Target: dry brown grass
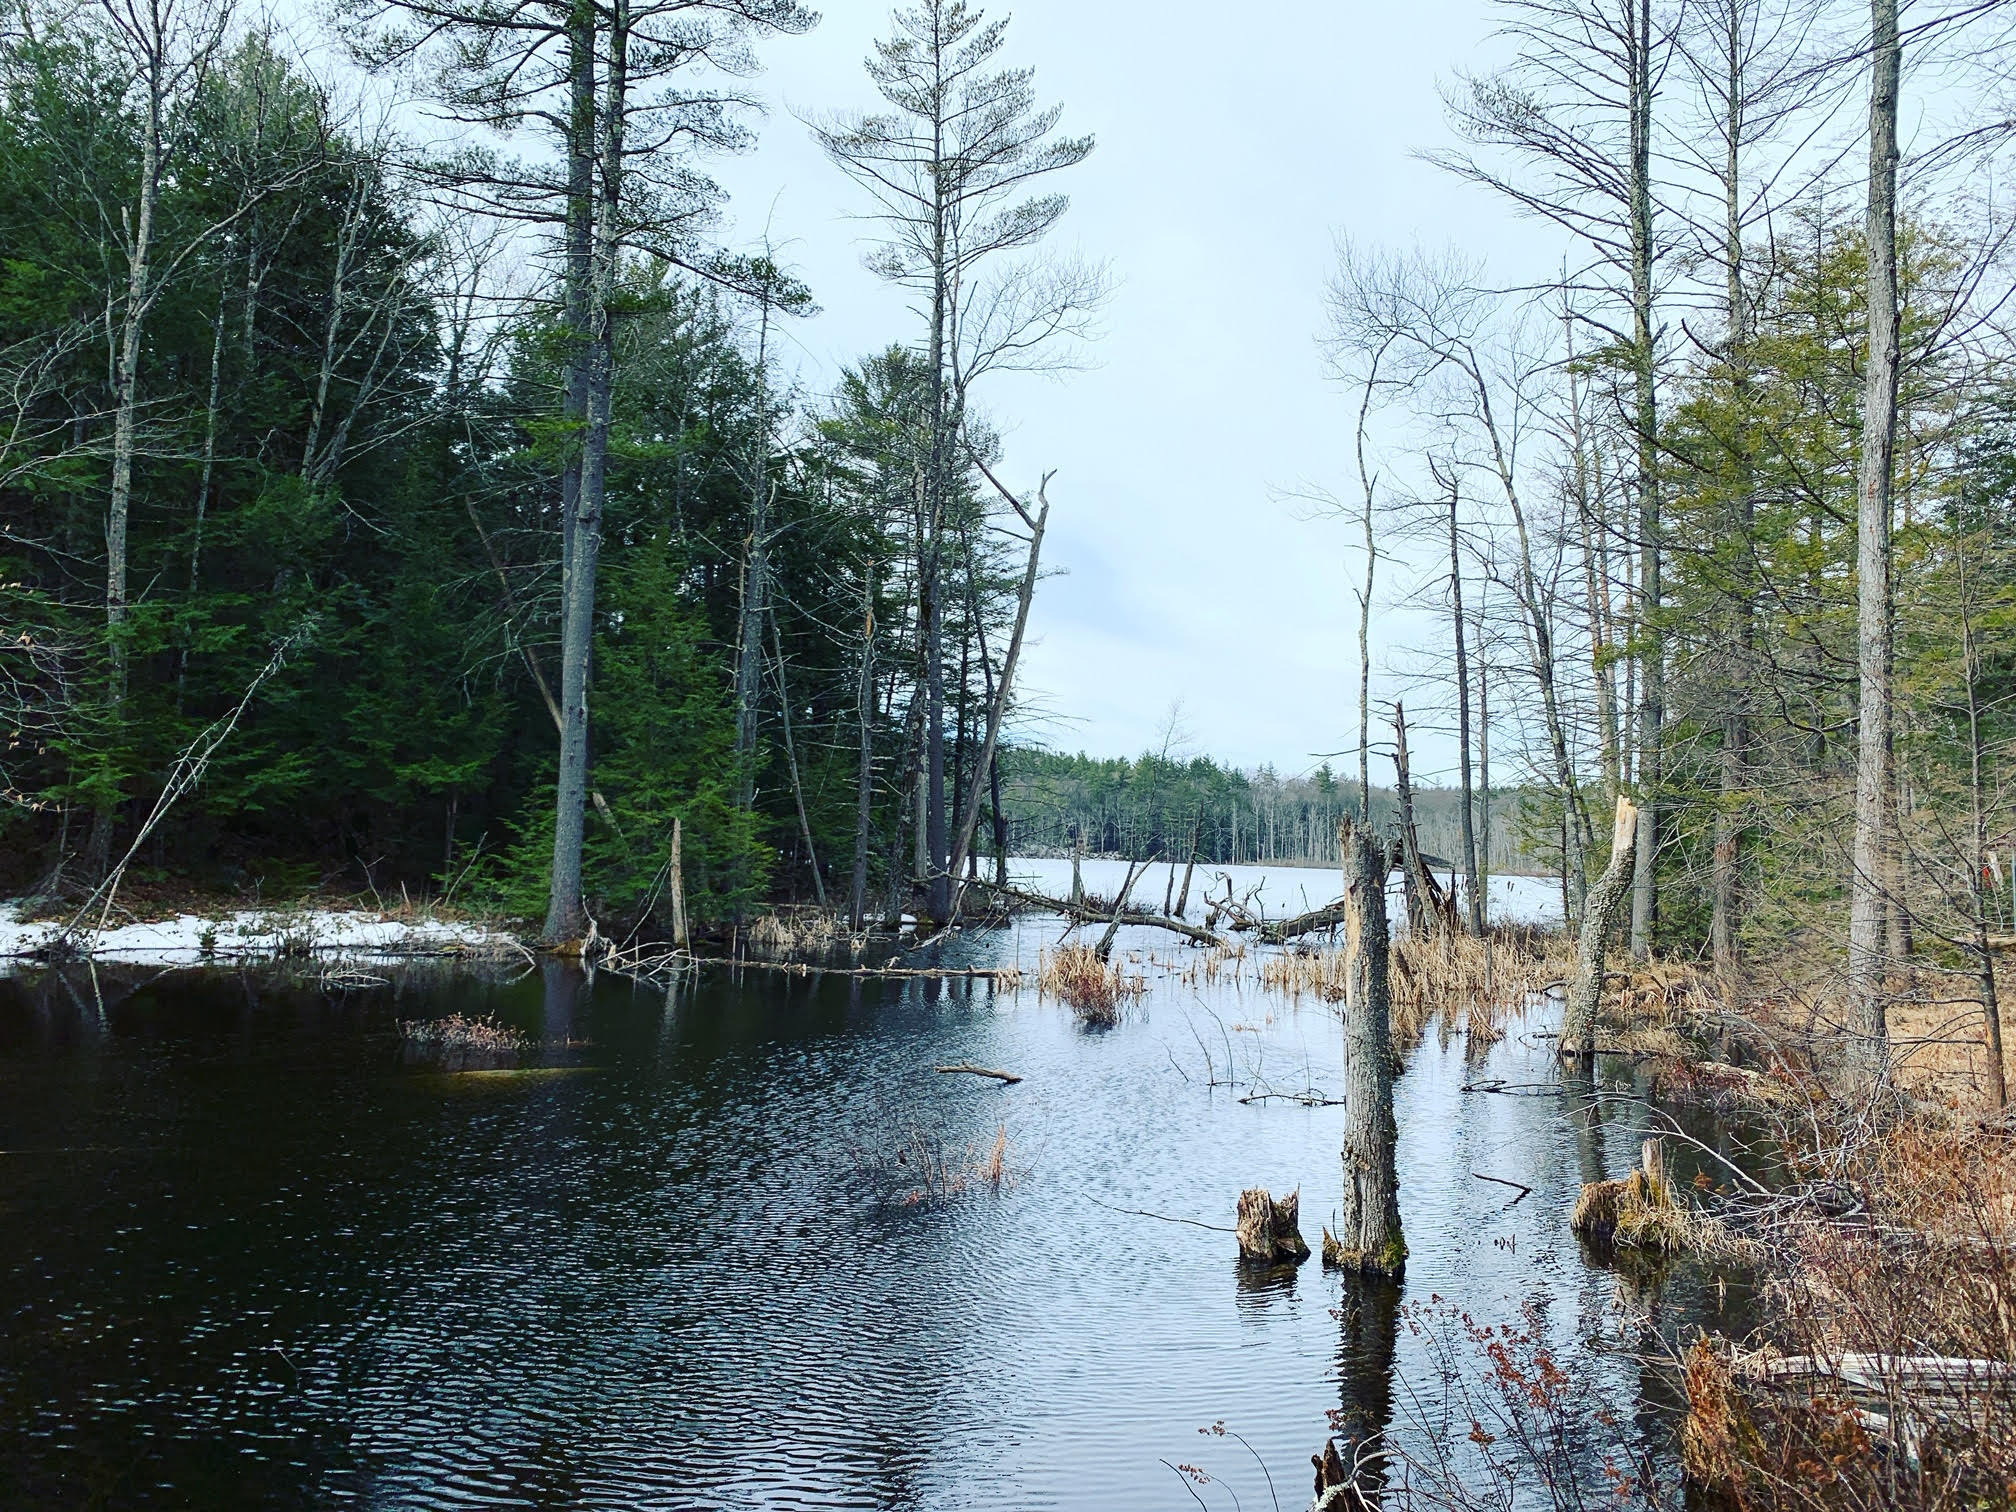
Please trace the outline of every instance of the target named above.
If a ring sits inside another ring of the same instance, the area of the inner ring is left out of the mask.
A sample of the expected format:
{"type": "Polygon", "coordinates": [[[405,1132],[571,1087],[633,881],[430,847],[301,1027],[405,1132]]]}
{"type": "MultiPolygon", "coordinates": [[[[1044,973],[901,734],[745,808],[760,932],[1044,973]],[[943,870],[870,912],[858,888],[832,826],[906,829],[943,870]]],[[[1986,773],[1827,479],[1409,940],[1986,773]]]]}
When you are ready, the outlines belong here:
{"type": "Polygon", "coordinates": [[[1082,1023],[1106,1028],[1118,1023],[1125,1000],[1146,992],[1145,979],[1127,976],[1119,966],[1101,959],[1094,947],[1083,944],[1067,944],[1043,953],[1039,960],[1038,985],[1041,994],[1063,1000],[1070,1005],[1082,1023]]]}
{"type": "MultiPolygon", "coordinates": [[[[1563,980],[1572,966],[1572,944],[1561,934],[1501,926],[1487,939],[1461,934],[1398,937],[1392,944],[1389,965],[1393,1037],[1402,1049],[1417,1042],[1438,1014],[1459,1015],[1465,1031],[1479,1044],[1502,1038],[1506,1021],[1525,1010],[1541,991],[1563,980]]],[[[1345,997],[1345,959],[1343,950],[1307,948],[1261,958],[1258,974],[1262,985],[1297,998],[1310,995],[1335,1004],[1345,997]]]]}
{"type": "Polygon", "coordinates": [[[829,911],[808,908],[777,910],[760,915],[749,925],[743,937],[750,955],[775,962],[800,962],[829,963],[860,960],[867,948],[868,936],[851,932],[842,916],[829,911]]]}
{"type": "Polygon", "coordinates": [[[1880,1123],[1826,1107],[1810,1112],[1818,1137],[1803,1145],[1786,1144],[1792,1178],[1813,1200],[1786,1208],[1759,1235],[1769,1339],[1763,1351],[1745,1355],[1726,1345],[1697,1348],[1688,1360],[1689,1417],[1682,1443],[1690,1470],[1744,1508],[1906,1508],[1934,1512],[2016,1504],[2016,1142],[2005,1135],[1929,1124],[1922,1116],[1880,1123]]]}
{"type": "Polygon", "coordinates": [[[403,1021],[398,1025],[408,1058],[438,1065],[445,1070],[512,1067],[532,1042],[526,1034],[493,1018],[470,1018],[456,1013],[439,1019],[403,1021]]]}

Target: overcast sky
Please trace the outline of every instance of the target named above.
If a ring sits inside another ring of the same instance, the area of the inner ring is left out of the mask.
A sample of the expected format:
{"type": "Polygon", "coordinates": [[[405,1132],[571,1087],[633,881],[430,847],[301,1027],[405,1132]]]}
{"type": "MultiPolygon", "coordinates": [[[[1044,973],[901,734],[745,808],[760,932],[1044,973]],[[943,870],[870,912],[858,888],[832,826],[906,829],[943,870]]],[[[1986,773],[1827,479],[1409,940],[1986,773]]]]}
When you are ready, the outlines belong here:
{"type": "MultiPolygon", "coordinates": [[[[1064,130],[1097,134],[1097,151],[1064,179],[1074,205],[1053,239],[1110,265],[1117,284],[1091,370],[1053,379],[1007,378],[982,397],[1006,442],[1006,481],[1020,489],[1054,468],[1048,578],[1036,602],[1023,691],[1034,708],[1020,735],[1096,755],[1131,755],[1158,743],[1172,703],[1180,699],[1191,751],[1296,773],[1355,743],[1355,607],[1347,584],[1361,568],[1344,521],[1315,520],[1283,494],[1311,483],[1350,493],[1347,403],[1324,379],[1316,341],[1335,238],[1462,245],[1511,273],[1552,259],[1544,232],[1410,156],[1447,139],[1436,86],[1488,47],[1490,24],[1482,0],[1266,0],[1236,8],[1190,0],[1023,0],[1014,6],[1003,60],[1035,67],[1040,97],[1065,105],[1064,130]]],[[[764,43],[760,89],[773,103],[755,152],[712,165],[733,198],[723,239],[745,249],[770,231],[824,310],[793,329],[803,385],[823,394],[842,365],[916,332],[901,298],[863,269],[862,198],[813,146],[796,114],[875,103],[861,62],[889,22],[885,5],[835,2],[812,34],[764,43]]],[[[1392,609],[1374,618],[1375,660],[1400,667],[1423,622],[1392,609]]],[[[1432,743],[1423,766],[1439,769],[1451,756],[1432,743]]]]}

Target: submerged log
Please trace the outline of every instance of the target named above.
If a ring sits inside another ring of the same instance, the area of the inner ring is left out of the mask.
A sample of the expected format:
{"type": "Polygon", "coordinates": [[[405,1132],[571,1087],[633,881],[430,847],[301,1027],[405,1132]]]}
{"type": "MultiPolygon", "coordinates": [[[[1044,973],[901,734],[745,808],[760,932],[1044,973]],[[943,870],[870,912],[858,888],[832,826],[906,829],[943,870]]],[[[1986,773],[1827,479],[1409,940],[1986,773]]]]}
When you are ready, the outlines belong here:
{"type": "Polygon", "coordinates": [[[943,1074],[971,1074],[979,1077],[996,1079],[1004,1084],[1017,1084],[1023,1079],[1020,1075],[997,1069],[987,1068],[968,1062],[963,1062],[955,1065],[941,1065],[934,1068],[937,1072],[943,1074]]]}
{"type": "Polygon", "coordinates": [[[1236,1233],[1242,1258],[1266,1264],[1300,1263],[1309,1257],[1310,1251],[1299,1230],[1299,1189],[1277,1202],[1264,1187],[1244,1190],[1238,1199],[1236,1233]]]}

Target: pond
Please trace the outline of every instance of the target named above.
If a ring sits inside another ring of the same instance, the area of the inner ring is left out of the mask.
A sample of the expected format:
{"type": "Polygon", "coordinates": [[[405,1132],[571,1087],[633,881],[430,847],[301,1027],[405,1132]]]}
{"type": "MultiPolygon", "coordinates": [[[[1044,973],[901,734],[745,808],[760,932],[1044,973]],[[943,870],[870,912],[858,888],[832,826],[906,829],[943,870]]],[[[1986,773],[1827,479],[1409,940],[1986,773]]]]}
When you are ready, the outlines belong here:
{"type": "MultiPolygon", "coordinates": [[[[1262,992],[1235,973],[1196,982],[1154,964],[1202,955],[1130,929],[1121,938],[1152,985],[1115,1030],[1087,1031],[1057,1002],[974,979],[893,981],[712,967],[670,993],[564,967],[369,965],[374,982],[303,969],[112,968],[0,980],[0,1503],[34,1507],[1155,1508],[1222,1505],[1301,1507],[1333,1412],[1362,1412],[1405,1435],[1456,1404],[1442,1354],[1475,1364],[1482,1352],[1432,1324],[1452,1304],[1483,1325],[1521,1319],[1627,1410],[1625,1429],[1665,1453],[1656,1382],[1622,1345],[1642,1342],[1644,1293],[1584,1256],[1566,1225],[1579,1184],[1632,1163],[1646,1106],[1557,1083],[1544,1006],[1486,1050],[1430,1029],[1397,1085],[1403,1210],[1411,1253],[1404,1289],[1368,1288],[1318,1267],[1255,1276],[1236,1262],[1228,1226],[1241,1187],[1300,1188],[1309,1239],[1337,1200],[1342,1109],[1240,1095],[1336,1088],[1341,1039],[1330,1007],[1262,992]],[[449,1013],[492,1014],[542,1041],[537,1075],[442,1076],[402,1059],[398,1022],[449,1013]],[[1006,1131],[1008,1181],[908,1203],[906,1151],[984,1152],[1006,1131]],[[1017,1072],[1017,1085],[933,1070],[960,1061],[1017,1072]],[[1543,1095],[1465,1093],[1490,1078],[1543,1095]]],[[[1714,1276],[1682,1269],[1648,1300],[1669,1338],[1727,1304],[1714,1276]]],[[[1045,919],[963,940],[967,960],[1033,962],[1059,926],[1045,919]]]]}

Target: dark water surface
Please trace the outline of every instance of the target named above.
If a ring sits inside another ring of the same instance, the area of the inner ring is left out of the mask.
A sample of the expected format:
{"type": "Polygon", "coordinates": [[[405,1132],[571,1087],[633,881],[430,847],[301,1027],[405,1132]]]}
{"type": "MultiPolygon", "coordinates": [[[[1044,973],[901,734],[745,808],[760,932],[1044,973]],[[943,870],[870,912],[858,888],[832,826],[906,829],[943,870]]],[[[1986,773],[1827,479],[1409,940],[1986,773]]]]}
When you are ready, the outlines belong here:
{"type": "MultiPolygon", "coordinates": [[[[1218,1507],[1307,1503],[1308,1460],[1337,1408],[1419,1417],[1448,1402],[1428,1332],[1406,1326],[1393,1297],[1307,1267],[1273,1276],[1242,1273],[1229,1234],[1113,1211],[1121,1207],[1227,1225],[1241,1187],[1301,1188],[1311,1242],[1338,1191],[1341,1108],[1239,1103],[1206,1069],[1285,1089],[1337,1087],[1338,1031],[1329,1009],[1234,987],[1163,980],[1117,1030],[1088,1033],[1060,1005],[974,981],[868,981],[713,970],[672,997],[602,973],[376,967],[385,984],[342,991],[309,973],[101,970],[102,1018],[87,980],[28,974],[0,980],[0,1501],[8,1507],[1160,1508],[1196,1505],[1171,1465],[1196,1464],[1216,1479],[1191,1489],[1218,1507]],[[401,1062],[398,1019],[488,1011],[559,1046],[537,1053],[557,1073],[524,1078],[427,1074],[401,1062]],[[879,1201],[860,1171],[919,1133],[952,1148],[988,1145],[1005,1127],[1015,1184],[906,1207],[879,1201]],[[1021,1072],[1016,1087],[932,1071],[957,1060],[1021,1072]],[[1230,1439],[1198,1433],[1218,1419],[1250,1441],[1267,1472],[1230,1439]]],[[[1477,1058],[1431,1031],[1398,1086],[1409,1307],[1449,1298],[1480,1320],[1512,1321],[1527,1303],[1565,1355],[1634,1403],[1644,1394],[1639,1364],[1587,1342],[1620,1333],[1616,1277],[1583,1257],[1566,1226],[1578,1184],[1630,1164],[1643,1111],[1625,1102],[1576,1118],[1587,1098],[1463,1094],[1469,1081],[1552,1082],[1551,1042],[1515,1033],[1477,1058]],[[1475,1171],[1532,1186],[1518,1204],[1475,1171]]],[[[1668,1330],[1714,1311],[1717,1293],[1684,1276],[1657,1303],[1668,1330]]],[[[975,948],[1033,960],[1038,934],[1025,930],[975,948]]]]}

